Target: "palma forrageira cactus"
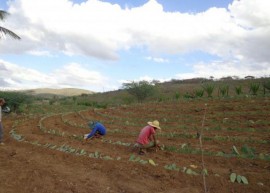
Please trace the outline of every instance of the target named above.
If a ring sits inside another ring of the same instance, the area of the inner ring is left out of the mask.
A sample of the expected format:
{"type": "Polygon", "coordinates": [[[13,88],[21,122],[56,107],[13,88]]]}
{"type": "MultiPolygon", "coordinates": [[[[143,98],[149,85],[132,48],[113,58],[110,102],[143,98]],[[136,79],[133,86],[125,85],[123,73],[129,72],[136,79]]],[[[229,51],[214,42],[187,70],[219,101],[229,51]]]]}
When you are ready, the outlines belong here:
{"type": "Polygon", "coordinates": [[[242,88],[242,86],[240,84],[239,86],[235,86],[235,91],[237,95],[241,95],[243,93],[242,88]]]}
{"type": "Polygon", "coordinates": [[[201,86],[203,87],[203,88],[206,93],[207,93],[208,97],[212,97],[215,86],[212,84],[205,84],[201,86]]]}
{"type": "Polygon", "coordinates": [[[219,86],[219,88],[218,92],[219,96],[221,95],[223,97],[228,96],[229,90],[229,85],[223,85],[219,86]]]}
{"type": "Polygon", "coordinates": [[[252,83],[249,85],[250,91],[249,92],[253,95],[257,95],[258,92],[260,87],[260,83],[252,83]]]}

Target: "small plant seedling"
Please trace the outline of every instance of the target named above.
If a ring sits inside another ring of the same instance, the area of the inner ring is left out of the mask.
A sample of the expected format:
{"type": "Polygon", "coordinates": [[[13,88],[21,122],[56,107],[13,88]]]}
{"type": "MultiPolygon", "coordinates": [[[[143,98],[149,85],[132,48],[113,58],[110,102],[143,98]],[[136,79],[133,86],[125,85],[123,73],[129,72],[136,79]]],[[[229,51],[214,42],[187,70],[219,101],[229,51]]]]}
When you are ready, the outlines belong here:
{"type": "Polygon", "coordinates": [[[170,170],[174,170],[179,171],[180,169],[174,162],[173,164],[167,165],[164,166],[165,169],[170,170]]]}
{"type": "Polygon", "coordinates": [[[198,173],[189,168],[185,171],[186,174],[193,175],[198,175],[198,173]]]}
{"type": "Polygon", "coordinates": [[[235,173],[231,173],[230,176],[230,180],[233,184],[236,180],[238,183],[248,184],[248,181],[246,177],[235,173]]]}
{"type": "Polygon", "coordinates": [[[238,155],[240,155],[236,147],[234,145],[233,148],[233,153],[234,153],[238,155]]]}
{"type": "Polygon", "coordinates": [[[236,178],[236,173],[231,173],[230,177],[230,181],[233,182],[235,182],[236,178]]]}
{"type": "Polygon", "coordinates": [[[105,156],[101,159],[108,160],[113,160],[113,158],[109,156],[105,156]]]}
{"type": "Polygon", "coordinates": [[[241,179],[244,184],[248,184],[248,181],[246,177],[245,176],[241,176],[241,179]]]}
{"type": "Polygon", "coordinates": [[[132,154],[129,159],[129,161],[133,161],[135,159],[135,155],[133,154],[132,154]]]}
{"type": "Polygon", "coordinates": [[[150,160],[148,161],[151,165],[156,166],[157,165],[152,159],[148,159],[150,160]]]}
{"type": "Polygon", "coordinates": [[[241,179],[241,175],[237,175],[237,178],[236,179],[238,183],[241,183],[242,177],[241,179]]]}
{"type": "Polygon", "coordinates": [[[203,175],[208,175],[208,170],[207,169],[203,169],[202,172],[203,175]]]}
{"type": "Polygon", "coordinates": [[[133,154],[132,153],[129,159],[129,161],[136,162],[140,162],[138,163],[145,164],[149,162],[142,159],[139,157],[137,157],[133,154]]]}

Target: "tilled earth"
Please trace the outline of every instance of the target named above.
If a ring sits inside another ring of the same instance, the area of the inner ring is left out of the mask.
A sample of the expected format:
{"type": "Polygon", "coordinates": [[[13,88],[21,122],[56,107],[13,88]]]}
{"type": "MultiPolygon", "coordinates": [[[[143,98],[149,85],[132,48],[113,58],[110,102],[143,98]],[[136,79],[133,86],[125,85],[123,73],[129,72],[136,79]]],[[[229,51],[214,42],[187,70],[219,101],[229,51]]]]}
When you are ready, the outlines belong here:
{"type": "MultiPolygon", "coordinates": [[[[4,133],[4,145],[0,147],[0,193],[87,193],[91,192],[100,193],[110,192],[115,193],[202,193],[206,186],[207,192],[218,193],[265,193],[270,192],[270,160],[253,158],[204,155],[204,163],[207,170],[204,183],[202,172],[202,159],[200,153],[178,152],[167,149],[156,151],[148,151],[146,155],[138,155],[137,150],[132,149],[132,145],[136,139],[137,135],[144,123],[151,118],[157,117],[164,127],[158,138],[166,147],[173,146],[178,148],[188,145],[199,149],[199,139],[190,137],[177,137],[173,129],[174,121],[167,118],[167,127],[162,115],[157,114],[145,119],[133,120],[139,124],[132,125],[132,119],[123,120],[118,117],[137,117],[142,114],[149,114],[145,108],[136,112],[136,108],[121,108],[96,111],[92,109],[78,113],[58,114],[51,116],[19,116],[11,115],[3,117],[4,133]],[[108,134],[100,139],[94,139],[86,143],[82,142],[81,136],[88,132],[86,122],[91,119],[102,120],[108,129],[108,134]],[[248,185],[230,181],[231,172],[245,176],[248,180],[248,185]],[[175,163],[179,170],[171,170],[164,167],[175,163]],[[197,174],[187,174],[183,168],[191,169],[197,174]],[[149,160],[153,160],[155,165],[150,164],[149,160]],[[128,116],[127,111],[131,112],[128,116]]],[[[222,136],[238,137],[238,139],[253,139],[244,141],[261,153],[269,154],[269,125],[263,123],[264,132],[243,132],[219,130],[205,131],[204,135],[210,138],[217,135],[222,136]],[[258,143],[259,139],[265,140],[267,143],[258,143]]],[[[205,150],[229,153],[234,145],[239,148],[243,141],[217,140],[204,140],[203,146],[205,150]]],[[[198,128],[204,111],[197,108],[193,111],[191,107],[182,108],[182,113],[188,114],[195,117],[193,121],[198,122],[198,128]],[[196,115],[199,111],[200,115],[196,115]]],[[[221,120],[233,119],[243,123],[240,118],[235,115],[231,116],[227,113],[221,120]]],[[[213,109],[208,109],[209,116],[217,112],[218,104],[212,103],[213,109]]],[[[198,130],[194,129],[187,132],[195,135],[198,130]]],[[[205,122],[207,128],[212,126],[209,120],[205,122]]],[[[270,122],[267,116],[260,119],[270,122]]],[[[224,105],[219,112],[227,110],[224,105]]],[[[261,105],[270,105],[268,101],[261,105]]],[[[248,120],[257,120],[251,116],[248,120]]],[[[190,120],[188,127],[192,125],[190,120]]]]}

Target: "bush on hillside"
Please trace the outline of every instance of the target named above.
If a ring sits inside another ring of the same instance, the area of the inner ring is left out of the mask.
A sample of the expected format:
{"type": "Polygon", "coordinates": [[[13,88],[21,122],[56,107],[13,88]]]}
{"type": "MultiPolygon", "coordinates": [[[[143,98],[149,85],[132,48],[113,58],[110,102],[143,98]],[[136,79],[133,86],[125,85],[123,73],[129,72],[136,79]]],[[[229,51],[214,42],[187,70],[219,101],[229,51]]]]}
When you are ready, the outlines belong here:
{"type": "Polygon", "coordinates": [[[1,92],[0,90],[0,98],[4,98],[6,102],[6,104],[11,110],[12,111],[16,113],[16,112],[20,112],[19,113],[23,111],[25,106],[26,106],[32,102],[33,101],[33,97],[25,94],[21,92],[1,92]]]}
{"type": "Polygon", "coordinates": [[[153,95],[155,92],[155,84],[154,82],[142,81],[136,82],[132,81],[131,83],[123,83],[123,88],[125,89],[139,101],[137,102],[142,102],[144,100],[148,97],[153,95]]]}

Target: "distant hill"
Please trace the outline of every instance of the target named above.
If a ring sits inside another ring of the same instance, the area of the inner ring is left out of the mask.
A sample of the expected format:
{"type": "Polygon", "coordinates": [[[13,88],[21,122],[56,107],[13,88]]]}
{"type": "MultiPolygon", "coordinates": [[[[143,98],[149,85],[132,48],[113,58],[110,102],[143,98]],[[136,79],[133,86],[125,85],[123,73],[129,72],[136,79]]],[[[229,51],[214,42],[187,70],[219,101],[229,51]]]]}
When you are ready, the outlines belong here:
{"type": "Polygon", "coordinates": [[[47,97],[57,96],[62,97],[74,96],[78,96],[84,94],[92,94],[95,92],[83,89],[71,88],[55,89],[49,88],[39,88],[35,89],[24,90],[21,92],[26,92],[24,93],[32,95],[36,96],[47,97]]]}

